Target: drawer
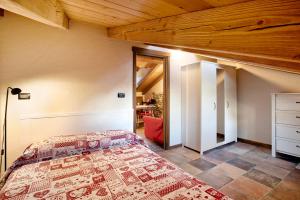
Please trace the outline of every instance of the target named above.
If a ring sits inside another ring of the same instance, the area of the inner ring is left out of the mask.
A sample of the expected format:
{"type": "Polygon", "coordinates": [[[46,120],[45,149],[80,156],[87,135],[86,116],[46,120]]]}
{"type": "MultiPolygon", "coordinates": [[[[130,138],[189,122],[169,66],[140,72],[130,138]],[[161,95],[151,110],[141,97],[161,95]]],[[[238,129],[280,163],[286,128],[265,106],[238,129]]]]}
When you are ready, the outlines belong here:
{"type": "Polygon", "coordinates": [[[300,157],[300,142],[298,143],[285,140],[284,140],[277,138],[276,141],[276,150],[281,152],[284,153],[290,154],[296,156],[300,157]]]}
{"type": "Polygon", "coordinates": [[[294,140],[299,140],[300,142],[300,125],[299,127],[293,126],[291,126],[278,124],[276,126],[276,137],[280,137],[289,139],[294,140]]]}
{"type": "Polygon", "coordinates": [[[287,94],[282,94],[284,95],[276,95],[276,109],[279,110],[296,111],[300,111],[300,94],[295,94],[291,95],[287,94]]]}
{"type": "Polygon", "coordinates": [[[291,125],[300,126],[300,112],[283,112],[277,111],[276,114],[276,123],[282,124],[286,124],[291,125]]]}

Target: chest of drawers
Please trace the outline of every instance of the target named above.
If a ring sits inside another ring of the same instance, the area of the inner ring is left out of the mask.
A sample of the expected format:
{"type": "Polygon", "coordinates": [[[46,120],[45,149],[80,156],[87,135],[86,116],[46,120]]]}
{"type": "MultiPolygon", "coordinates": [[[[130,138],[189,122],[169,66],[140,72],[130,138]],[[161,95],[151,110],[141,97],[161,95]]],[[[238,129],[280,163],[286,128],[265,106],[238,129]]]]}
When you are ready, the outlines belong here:
{"type": "Polygon", "coordinates": [[[272,154],[275,158],[277,152],[278,152],[298,157],[300,157],[300,93],[277,93],[272,95],[272,154]]]}

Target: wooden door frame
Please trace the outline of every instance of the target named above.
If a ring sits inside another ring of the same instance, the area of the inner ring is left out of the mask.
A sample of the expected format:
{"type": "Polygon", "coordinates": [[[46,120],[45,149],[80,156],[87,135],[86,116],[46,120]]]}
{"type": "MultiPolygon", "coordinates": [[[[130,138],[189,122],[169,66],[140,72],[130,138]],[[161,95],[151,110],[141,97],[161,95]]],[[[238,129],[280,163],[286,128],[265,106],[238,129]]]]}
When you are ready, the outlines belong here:
{"type": "Polygon", "coordinates": [[[146,49],[138,47],[132,47],[133,55],[133,107],[134,113],[133,118],[134,116],[133,123],[133,129],[135,133],[136,131],[136,56],[140,55],[141,56],[147,56],[152,57],[159,58],[163,59],[163,86],[164,90],[163,99],[164,112],[163,117],[163,122],[164,144],[164,149],[170,148],[169,147],[169,122],[170,114],[169,116],[170,106],[170,72],[169,74],[170,68],[170,54],[166,52],[164,52],[153,50],[146,49]]]}

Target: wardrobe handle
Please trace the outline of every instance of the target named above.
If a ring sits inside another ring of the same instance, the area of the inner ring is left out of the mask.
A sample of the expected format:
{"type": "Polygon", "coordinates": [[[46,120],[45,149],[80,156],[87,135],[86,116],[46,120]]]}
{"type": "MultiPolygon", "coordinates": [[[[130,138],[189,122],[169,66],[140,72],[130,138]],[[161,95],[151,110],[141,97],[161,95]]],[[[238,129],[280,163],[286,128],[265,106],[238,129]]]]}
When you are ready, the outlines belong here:
{"type": "Polygon", "coordinates": [[[297,148],[300,148],[300,145],[296,145],[297,148]]]}
{"type": "Polygon", "coordinates": [[[227,108],[229,108],[229,102],[227,100],[227,108]]]}
{"type": "Polygon", "coordinates": [[[296,133],[299,134],[300,134],[300,131],[297,130],[296,133]]]}
{"type": "Polygon", "coordinates": [[[216,110],[216,102],[214,102],[214,110],[216,110]]]}

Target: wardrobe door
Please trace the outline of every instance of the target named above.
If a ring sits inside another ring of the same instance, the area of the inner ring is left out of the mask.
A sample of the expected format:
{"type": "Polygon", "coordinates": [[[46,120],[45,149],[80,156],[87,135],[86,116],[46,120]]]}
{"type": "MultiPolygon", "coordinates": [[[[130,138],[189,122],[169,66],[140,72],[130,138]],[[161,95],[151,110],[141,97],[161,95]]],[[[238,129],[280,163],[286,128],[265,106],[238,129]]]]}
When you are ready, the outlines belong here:
{"type": "Polygon", "coordinates": [[[201,64],[201,138],[202,138],[201,142],[202,152],[216,147],[217,143],[216,139],[217,127],[217,89],[216,85],[217,81],[217,64],[205,61],[202,61],[201,64]]]}
{"type": "Polygon", "coordinates": [[[181,84],[182,91],[181,92],[181,105],[182,112],[181,110],[182,124],[182,136],[184,146],[188,147],[195,150],[200,151],[200,63],[196,63],[182,67],[181,74],[182,81],[181,84]]]}
{"type": "Polygon", "coordinates": [[[226,105],[225,110],[225,139],[226,143],[228,142],[237,141],[237,97],[236,76],[236,72],[235,68],[226,66],[224,66],[225,71],[225,75],[224,79],[225,83],[225,101],[226,105]]]}

